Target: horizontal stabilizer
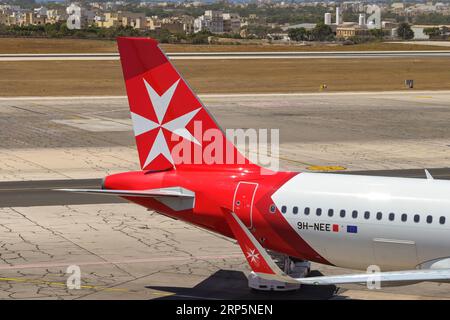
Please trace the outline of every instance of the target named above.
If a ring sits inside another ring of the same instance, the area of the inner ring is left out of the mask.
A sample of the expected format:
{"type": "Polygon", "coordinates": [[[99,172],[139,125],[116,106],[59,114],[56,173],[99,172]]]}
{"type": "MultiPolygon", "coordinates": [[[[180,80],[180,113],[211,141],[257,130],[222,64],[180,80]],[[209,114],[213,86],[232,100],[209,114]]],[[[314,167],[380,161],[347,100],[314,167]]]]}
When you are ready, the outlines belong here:
{"type": "Polygon", "coordinates": [[[61,191],[83,193],[90,193],[99,194],[120,196],[127,197],[173,197],[190,198],[194,198],[194,194],[192,191],[179,187],[174,187],[172,188],[153,189],[141,190],[119,190],[97,189],[54,189],[57,191],[61,191]]]}

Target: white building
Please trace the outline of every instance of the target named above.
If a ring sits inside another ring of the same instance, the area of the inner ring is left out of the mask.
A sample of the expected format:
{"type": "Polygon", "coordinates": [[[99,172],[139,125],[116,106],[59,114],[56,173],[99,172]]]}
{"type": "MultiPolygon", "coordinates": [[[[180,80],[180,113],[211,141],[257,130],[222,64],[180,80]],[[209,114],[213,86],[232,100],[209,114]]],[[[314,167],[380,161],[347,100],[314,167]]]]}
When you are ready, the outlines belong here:
{"type": "Polygon", "coordinates": [[[342,19],[340,11],[340,8],[338,7],[336,7],[336,25],[338,25],[342,24],[342,19]]]}
{"type": "Polygon", "coordinates": [[[331,13],[327,12],[326,14],[325,12],[324,19],[324,24],[326,25],[330,25],[332,24],[331,20],[332,21],[331,13]]]}
{"type": "Polygon", "coordinates": [[[441,30],[444,28],[450,29],[450,25],[412,25],[411,28],[414,33],[414,40],[426,40],[430,39],[430,36],[425,33],[425,29],[435,28],[439,28],[441,30]]]}
{"type": "Polygon", "coordinates": [[[60,9],[50,9],[48,10],[47,11],[47,19],[48,23],[54,23],[67,20],[68,15],[67,15],[66,11],[64,11],[60,9]]]}
{"type": "Polygon", "coordinates": [[[35,14],[42,16],[47,16],[47,11],[49,10],[45,7],[41,7],[37,8],[33,8],[35,9],[33,10],[35,14]]]}
{"type": "Polygon", "coordinates": [[[21,11],[21,10],[20,6],[16,5],[6,4],[0,4],[0,10],[6,12],[4,11],[13,12],[17,12],[21,11]]]}
{"type": "Polygon", "coordinates": [[[365,14],[361,13],[360,15],[359,13],[359,18],[358,22],[359,26],[365,26],[366,24],[366,19],[365,14]]]}
{"type": "Polygon", "coordinates": [[[207,10],[204,15],[199,17],[194,20],[194,31],[195,33],[203,31],[209,31],[213,33],[223,33],[224,22],[223,21],[223,13],[220,11],[207,10]]]}
{"type": "Polygon", "coordinates": [[[414,40],[428,40],[429,38],[429,36],[424,33],[424,29],[429,26],[414,25],[410,27],[414,33],[414,40]]]}
{"type": "Polygon", "coordinates": [[[391,8],[395,10],[404,10],[405,8],[405,4],[402,2],[395,2],[391,4],[391,8]]]}
{"type": "Polygon", "coordinates": [[[224,13],[223,16],[223,32],[228,33],[238,33],[240,32],[241,24],[241,20],[239,14],[235,13],[224,13]]]}
{"type": "Polygon", "coordinates": [[[284,31],[287,31],[291,29],[294,29],[303,28],[307,30],[311,30],[315,28],[316,26],[316,24],[314,23],[300,23],[302,24],[291,25],[282,27],[283,32],[284,31]]]}
{"type": "Polygon", "coordinates": [[[83,27],[90,26],[95,24],[96,14],[95,12],[84,8],[83,6],[81,9],[81,24],[83,27]]]}
{"type": "Polygon", "coordinates": [[[356,13],[364,11],[364,9],[365,3],[360,1],[345,1],[341,3],[341,7],[343,11],[356,13]]]}

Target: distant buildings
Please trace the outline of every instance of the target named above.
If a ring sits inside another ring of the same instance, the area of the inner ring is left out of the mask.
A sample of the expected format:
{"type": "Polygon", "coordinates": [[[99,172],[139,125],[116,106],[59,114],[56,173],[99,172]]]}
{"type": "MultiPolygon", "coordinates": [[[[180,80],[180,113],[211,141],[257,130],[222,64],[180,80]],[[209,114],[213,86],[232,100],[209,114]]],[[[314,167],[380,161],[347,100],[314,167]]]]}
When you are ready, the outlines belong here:
{"type": "Polygon", "coordinates": [[[331,13],[327,12],[326,14],[325,12],[324,19],[324,24],[327,25],[331,25],[332,17],[331,18],[331,13]]]}
{"type": "Polygon", "coordinates": [[[369,36],[370,34],[369,30],[367,28],[359,26],[340,26],[336,28],[336,36],[337,38],[346,39],[354,37],[362,37],[369,36]]]}
{"type": "Polygon", "coordinates": [[[60,21],[66,21],[68,16],[65,10],[59,9],[49,9],[48,11],[47,9],[47,14],[46,23],[50,23],[52,24],[56,23],[60,21]]]}
{"type": "Polygon", "coordinates": [[[240,32],[241,26],[241,20],[239,15],[235,13],[224,13],[223,16],[223,32],[228,33],[232,33],[236,34],[240,32]]]}
{"type": "MultiPolygon", "coordinates": [[[[340,40],[355,37],[372,37],[374,33],[370,29],[379,28],[380,21],[377,26],[365,19],[372,14],[366,12],[369,5],[374,3],[360,0],[348,1],[307,1],[298,2],[258,0],[250,5],[268,10],[249,11],[245,10],[239,11],[243,8],[249,8],[250,4],[242,2],[237,3],[224,1],[223,10],[207,10],[199,17],[186,15],[186,12],[198,12],[194,8],[208,6],[206,2],[190,0],[182,1],[143,1],[139,2],[111,1],[103,2],[97,1],[93,2],[83,1],[81,12],[81,27],[94,26],[101,28],[109,28],[126,27],[141,30],[166,30],[173,34],[189,34],[206,31],[216,34],[238,34],[242,37],[258,39],[265,38],[271,40],[286,40],[285,34],[288,29],[297,28],[313,29],[316,25],[302,21],[294,21],[292,26],[280,20],[280,16],[276,13],[272,15],[273,10],[281,8],[292,8],[292,10],[309,10],[313,7],[312,15],[317,15],[316,8],[324,8],[326,12],[323,18],[324,24],[328,25],[340,40]],[[343,22],[344,13],[348,16],[354,17],[355,22],[343,22]],[[158,12],[162,10],[166,13],[162,16],[157,16],[149,12],[158,12]],[[237,12],[247,12],[246,16],[239,16],[237,12]]],[[[14,25],[22,26],[64,23],[68,18],[64,5],[52,5],[50,9],[41,4],[32,9],[27,10],[16,5],[0,4],[0,24],[9,26],[14,25]]],[[[450,3],[436,2],[402,2],[395,0],[391,3],[381,2],[377,3],[383,15],[387,12],[394,14],[392,21],[381,21],[384,37],[394,37],[397,26],[398,15],[406,16],[405,20],[414,21],[416,15],[427,15],[431,13],[438,13],[444,15],[450,15],[450,3]]],[[[412,26],[417,39],[428,39],[429,35],[423,31],[427,26],[412,26]]],[[[446,32],[441,32],[439,36],[446,36],[446,32]]],[[[420,16],[423,21],[425,16],[420,16]]]]}
{"type": "Polygon", "coordinates": [[[240,16],[235,13],[224,13],[221,11],[207,10],[203,15],[199,17],[194,20],[194,31],[195,33],[203,31],[207,31],[218,34],[223,33],[239,33],[242,25],[240,16]]]}
{"type": "Polygon", "coordinates": [[[433,38],[433,36],[432,36],[425,31],[429,30],[434,29],[437,34],[438,32],[438,37],[450,37],[450,25],[414,25],[410,27],[413,30],[414,34],[414,40],[427,40],[433,38]]]}
{"type": "Polygon", "coordinates": [[[166,29],[172,33],[174,33],[183,34],[181,33],[189,34],[194,32],[194,18],[190,16],[183,16],[181,17],[177,17],[165,18],[161,20],[160,21],[160,28],[166,29]]]}
{"type": "Polygon", "coordinates": [[[36,25],[44,25],[46,21],[46,17],[45,15],[41,15],[37,13],[33,12],[25,12],[21,17],[18,22],[20,22],[18,24],[23,26],[36,25]]]}
{"type": "Polygon", "coordinates": [[[365,10],[366,2],[358,1],[345,1],[340,4],[340,6],[342,11],[354,13],[364,12],[365,10]]]}
{"type": "Polygon", "coordinates": [[[292,25],[285,27],[282,28],[283,31],[287,31],[291,29],[305,28],[303,29],[307,30],[311,30],[315,28],[316,26],[316,24],[314,23],[302,23],[300,24],[292,25]]]}
{"type": "Polygon", "coordinates": [[[115,12],[107,12],[102,15],[98,15],[96,18],[96,26],[103,28],[107,28],[123,26],[141,30],[154,30],[165,29],[172,33],[184,33],[188,34],[194,32],[194,18],[190,16],[172,17],[159,19],[157,16],[147,17],[142,13],[126,12],[119,11],[115,12]]]}
{"type": "Polygon", "coordinates": [[[336,7],[336,25],[338,25],[342,24],[343,19],[340,12],[340,7],[336,7]]]}
{"type": "Polygon", "coordinates": [[[147,23],[147,19],[143,13],[137,13],[117,11],[118,12],[105,12],[102,16],[98,16],[95,20],[95,24],[99,27],[104,28],[108,28],[122,26],[126,27],[128,26],[137,29],[144,29],[147,23]]]}
{"type": "MultiPolygon", "coordinates": [[[[335,26],[331,25],[334,29],[336,33],[336,38],[341,39],[347,39],[355,37],[363,38],[366,37],[372,37],[373,35],[370,30],[373,29],[377,29],[381,30],[381,36],[388,38],[394,38],[397,36],[396,32],[398,23],[391,21],[380,21],[375,24],[371,21],[366,21],[366,14],[360,12],[358,16],[358,22],[344,22],[341,16],[341,12],[338,6],[336,9],[336,21],[335,26]]],[[[357,8],[361,7],[356,6],[357,2],[352,2],[353,13],[358,13],[357,8]]],[[[330,18],[327,18],[325,15],[324,19],[329,21],[330,18]]],[[[324,14],[327,15],[328,13],[324,14]]]]}
{"type": "Polygon", "coordinates": [[[203,15],[199,17],[194,20],[194,31],[195,33],[203,31],[208,31],[214,33],[223,33],[223,14],[221,11],[217,11],[207,10],[203,15]]]}
{"type": "Polygon", "coordinates": [[[0,11],[0,24],[3,25],[7,25],[7,26],[11,25],[15,25],[16,23],[16,17],[11,15],[11,14],[0,11]]]}
{"type": "Polygon", "coordinates": [[[21,26],[39,25],[43,25],[49,23],[51,24],[60,21],[65,21],[67,18],[67,14],[62,10],[55,9],[49,10],[44,7],[35,8],[34,10],[28,10],[22,9],[18,6],[0,5],[0,24],[10,26],[16,25],[21,26]]]}

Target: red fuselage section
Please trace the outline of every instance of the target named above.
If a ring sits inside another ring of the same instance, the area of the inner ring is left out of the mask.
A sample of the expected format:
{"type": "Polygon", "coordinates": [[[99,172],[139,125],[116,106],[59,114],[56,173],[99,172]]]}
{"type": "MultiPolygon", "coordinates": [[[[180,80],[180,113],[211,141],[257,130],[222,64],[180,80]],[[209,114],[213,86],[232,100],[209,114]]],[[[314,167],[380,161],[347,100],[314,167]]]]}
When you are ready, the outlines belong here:
{"type": "Polygon", "coordinates": [[[130,201],[160,213],[169,217],[191,223],[214,232],[233,238],[233,234],[226,221],[223,213],[224,209],[234,211],[251,231],[255,237],[266,249],[273,250],[294,257],[329,264],[326,260],[304,241],[289,225],[273,203],[271,197],[274,192],[288,180],[298,173],[288,172],[274,172],[261,174],[260,168],[256,166],[238,167],[225,166],[221,167],[213,166],[208,170],[198,170],[193,166],[183,168],[183,170],[171,170],[155,172],[141,171],[123,173],[107,176],[103,184],[103,189],[126,190],[140,190],[179,187],[192,191],[195,195],[191,206],[172,205],[157,198],[137,197],[125,197],[130,201]]]}

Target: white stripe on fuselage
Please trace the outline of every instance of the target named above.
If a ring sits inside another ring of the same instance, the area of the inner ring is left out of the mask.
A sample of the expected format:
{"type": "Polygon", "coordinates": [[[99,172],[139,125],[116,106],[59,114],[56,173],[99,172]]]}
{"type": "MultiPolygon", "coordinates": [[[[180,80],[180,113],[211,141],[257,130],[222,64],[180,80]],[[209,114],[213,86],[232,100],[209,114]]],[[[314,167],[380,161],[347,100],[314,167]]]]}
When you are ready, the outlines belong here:
{"type": "Polygon", "coordinates": [[[450,181],[365,176],[311,173],[300,173],[289,180],[272,195],[272,199],[279,210],[286,205],[286,213],[281,213],[295,231],[314,249],[334,265],[349,268],[364,269],[373,264],[378,265],[382,270],[412,268],[423,262],[450,256],[450,181]],[[407,222],[401,221],[401,214],[407,214],[407,222]],[[413,220],[416,213],[421,217],[419,223],[413,220]],[[370,211],[370,218],[366,220],[364,216],[365,211],[370,211]],[[320,217],[315,213],[318,208],[323,209],[320,217]],[[432,223],[426,223],[427,216],[432,216],[432,223]],[[439,217],[445,217],[445,224],[440,224],[439,217]],[[333,217],[328,216],[328,209],[333,209],[333,217]],[[382,217],[379,221],[376,216],[378,211],[382,213],[382,217]],[[389,213],[394,213],[394,221],[389,220],[389,213]],[[357,218],[351,217],[354,210],[358,212],[357,218]],[[298,214],[293,213],[293,206],[298,207],[298,214]],[[305,214],[305,207],[310,208],[309,216],[305,214]],[[340,210],[345,210],[345,217],[340,216],[340,210]],[[333,232],[333,225],[337,225],[338,232],[333,232]]]}

